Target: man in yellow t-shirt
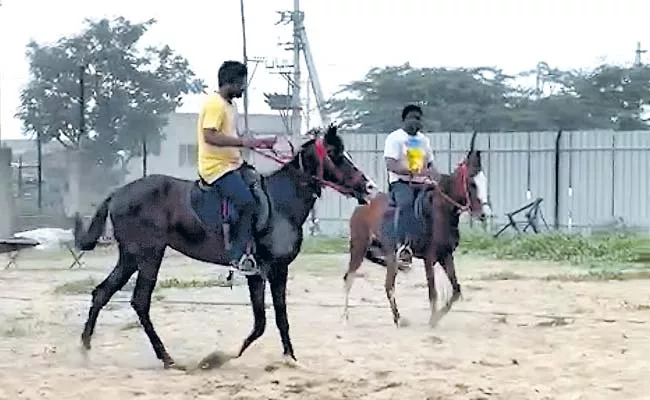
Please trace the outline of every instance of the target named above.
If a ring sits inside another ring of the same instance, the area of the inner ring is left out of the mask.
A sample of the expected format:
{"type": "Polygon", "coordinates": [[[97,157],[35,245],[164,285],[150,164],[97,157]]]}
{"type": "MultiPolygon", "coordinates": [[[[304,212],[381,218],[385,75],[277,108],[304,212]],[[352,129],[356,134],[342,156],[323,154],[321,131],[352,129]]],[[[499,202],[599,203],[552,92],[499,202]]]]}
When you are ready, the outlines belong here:
{"type": "MultiPolygon", "coordinates": [[[[199,114],[197,130],[198,158],[198,173],[201,180],[232,202],[239,215],[238,226],[234,227],[234,234],[230,255],[231,266],[238,268],[243,274],[250,275],[259,273],[255,260],[251,254],[247,254],[247,249],[253,238],[253,220],[256,204],[250,189],[243,179],[241,168],[245,165],[239,148],[272,148],[276,139],[262,139],[240,138],[237,132],[237,111],[232,99],[242,97],[247,77],[247,67],[238,61],[226,61],[218,70],[219,92],[208,95],[199,114]]],[[[218,203],[214,207],[221,207],[218,203]]]]}

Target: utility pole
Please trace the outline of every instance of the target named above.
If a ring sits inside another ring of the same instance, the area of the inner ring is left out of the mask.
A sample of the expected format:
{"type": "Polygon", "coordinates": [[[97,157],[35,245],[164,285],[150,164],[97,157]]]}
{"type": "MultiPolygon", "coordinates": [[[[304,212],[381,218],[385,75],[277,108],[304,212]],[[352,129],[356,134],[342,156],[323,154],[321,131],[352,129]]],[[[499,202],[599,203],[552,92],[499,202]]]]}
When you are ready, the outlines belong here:
{"type": "MultiPolygon", "coordinates": [[[[241,19],[242,37],[242,41],[243,63],[248,67],[247,45],[246,34],[245,16],[244,5],[244,0],[240,0],[240,13],[241,19]]],[[[247,81],[244,90],[243,98],[244,114],[244,136],[249,136],[249,129],[248,106],[249,101],[248,82],[248,76],[247,81]]]]}
{"type": "Polygon", "coordinates": [[[301,118],[301,74],[300,67],[301,37],[301,33],[303,25],[304,14],[300,10],[300,0],[294,0],[293,5],[292,19],[293,25],[293,79],[292,102],[292,121],[291,125],[292,129],[292,135],[296,137],[300,135],[301,128],[300,124],[301,118]]]}
{"type": "Polygon", "coordinates": [[[644,64],[642,64],[641,55],[647,52],[647,50],[642,50],[640,41],[637,41],[636,51],[635,52],[635,56],[634,67],[640,67],[644,64]]]}
{"type": "MultiPolygon", "coordinates": [[[[1,87],[0,90],[0,149],[2,146],[2,127],[1,129],[2,123],[2,118],[1,95],[1,87]]],[[[2,85],[2,65],[0,65],[0,88],[2,85]]],[[[0,0],[0,8],[3,5],[2,0],[0,0]]],[[[0,53],[4,54],[4,53],[1,48],[0,51],[0,53]]]]}

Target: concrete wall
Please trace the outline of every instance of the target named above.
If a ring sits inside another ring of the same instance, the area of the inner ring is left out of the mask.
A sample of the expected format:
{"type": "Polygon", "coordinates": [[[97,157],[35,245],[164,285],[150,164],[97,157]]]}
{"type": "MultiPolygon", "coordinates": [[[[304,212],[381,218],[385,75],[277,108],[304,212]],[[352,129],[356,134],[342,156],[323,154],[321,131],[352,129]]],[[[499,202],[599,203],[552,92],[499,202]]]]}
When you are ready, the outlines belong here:
{"type": "Polygon", "coordinates": [[[0,238],[4,238],[12,236],[14,232],[15,226],[14,202],[13,195],[13,175],[11,165],[12,154],[10,148],[0,147],[0,238]]]}
{"type": "MultiPolygon", "coordinates": [[[[196,168],[196,149],[197,137],[196,128],[198,113],[175,113],[170,115],[168,124],[163,131],[165,138],[161,144],[160,155],[148,155],[147,162],[147,174],[165,174],[184,179],[196,179],[197,175],[196,168]]],[[[249,128],[252,133],[258,135],[286,135],[286,128],[282,119],[279,115],[249,114],[249,128]]],[[[125,180],[129,182],[142,177],[142,160],[139,156],[129,162],[129,173],[125,180]]],[[[240,130],[243,130],[243,116],[238,120],[240,130]]]]}

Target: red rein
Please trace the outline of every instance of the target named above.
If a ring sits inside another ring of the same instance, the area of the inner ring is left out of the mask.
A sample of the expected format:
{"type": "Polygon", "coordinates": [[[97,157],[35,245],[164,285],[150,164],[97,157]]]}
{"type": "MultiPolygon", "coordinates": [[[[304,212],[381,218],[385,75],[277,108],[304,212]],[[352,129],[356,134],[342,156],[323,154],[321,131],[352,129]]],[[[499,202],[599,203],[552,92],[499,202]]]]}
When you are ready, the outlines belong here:
{"type": "MultiPolygon", "coordinates": [[[[332,162],[327,155],[327,151],[323,142],[322,139],[317,139],[315,143],[315,149],[317,157],[319,161],[318,174],[317,178],[322,184],[335,190],[342,194],[349,194],[350,191],[340,186],[323,179],[324,169],[324,163],[327,161],[332,162]]],[[[272,154],[267,153],[256,149],[251,149],[256,153],[262,156],[273,160],[282,165],[284,165],[294,157],[281,157],[271,148],[272,154]]],[[[340,173],[336,171],[339,178],[340,173]]]]}

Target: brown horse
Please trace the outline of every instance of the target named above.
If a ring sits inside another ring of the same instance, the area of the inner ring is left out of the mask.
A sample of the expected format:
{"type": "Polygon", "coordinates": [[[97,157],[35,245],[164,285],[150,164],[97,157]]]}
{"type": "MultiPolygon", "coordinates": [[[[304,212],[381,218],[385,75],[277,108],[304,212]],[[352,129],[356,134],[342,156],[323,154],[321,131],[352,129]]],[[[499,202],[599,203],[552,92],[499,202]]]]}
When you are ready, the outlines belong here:
{"type": "MultiPolygon", "coordinates": [[[[81,338],[84,349],[90,349],[92,336],[100,311],[117,291],[121,289],[134,273],[138,273],[131,303],[158,359],[162,360],[165,368],[176,365],[155,330],[150,317],[150,304],[165,249],[170,247],[194,259],[226,266],[228,262],[224,233],[219,229],[226,221],[236,228],[237,223],[232,207],[224,206],[228,213],[218,214],[221,203],[201,190],[199,183],[163,175],[152,175],[137,180],[117,189],[105,199],[96,212],[87,232],[83,232],[82,223],[77,216],[75,235],[76,246],[83,250],[92,250],[104,229],[106,218],[110,215],[119,251],[117,264],[109,276],[92,291],[92,302],[81,338]],[[205,216],[216,209],[217,221],[205,216]]],[[[374,183],[356,167],[347,152],[335,126],[330,126],[323,138],[317,137],[304,143],[294,157],[280,169],[258,180],[252,188],[259,205],[256,215],[255,240],[255,256],[263,271],[262,275],[247,276],[248,285],[254,318],[254,327],[240,348],[237,358],[256,340],[262,335],[266,328],[265,297],[266,278],[270,284],[276,322],[282,342],[284,355],[296,360],[290,337],[286,306],[286,290],[288,267],[300,251],[303,238],[302,227],[324,185],[335,186],[341,192],[362,202],[373,194],[374,183]]]]}
{"type": "MultiPolygon", "coordinates": [[[[466,157],[450,175],[442,174],[437,185],[422,185],[416,197],[414,219],[408,224],[411,228],[409,234],[411,238],[416,238],[412,243],[414,256],[424,260],[431,310],[430,326],[435,326],[461,296],[461,288],[456,276],[453,253],[459,242],[459,216],[462,211],[469,210],[474,215],[484,219],[490,212],[487,199],[487,179],[482,170],[480,151],[474,149],[476,133],[471,138],[470,150],[466,157]],[[437,311],[437,295],[435,285],[434,265],[439,262],[445,271],[453,289],[453,294],[441,310],[437,311]]],[[[365,258],[373,262],[387,267],[385,284],[385,288],[392,312],[394,324],[399,325],[400,317],[395,297],[395,281],[398,270],[395,254],[396,250],[394,208],[388,195],[379,193],[369,204],[357,206],[350,219],[350,257],[348,269],[344,276],[345,291],[344,318],[348,319],[349,295],[356,272],[365,258]]]]}

